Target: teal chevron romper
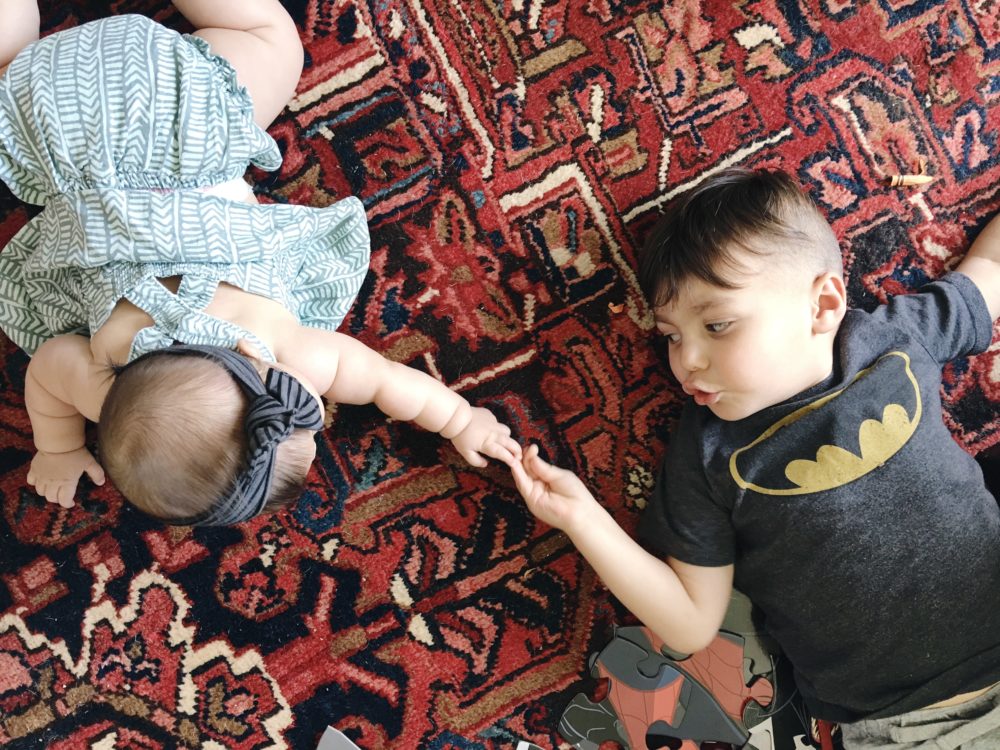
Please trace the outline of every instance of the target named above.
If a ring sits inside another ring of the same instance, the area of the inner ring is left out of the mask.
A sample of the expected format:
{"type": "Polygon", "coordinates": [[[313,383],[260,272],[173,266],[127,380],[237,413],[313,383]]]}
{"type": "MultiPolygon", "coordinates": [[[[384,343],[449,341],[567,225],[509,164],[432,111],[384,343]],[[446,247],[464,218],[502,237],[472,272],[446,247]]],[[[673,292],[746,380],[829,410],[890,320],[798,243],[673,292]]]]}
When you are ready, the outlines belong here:
{"type": "Polygon", "coordinates": [[[251,99],[227,61],[210,53],[204,40],[172,31],[142,16],[128,15],[103,19],[51,35],[21,50],[0,82],[0,179],[23,201],[45,207],[0,251],[0,328],[29,355],[55,334],[97,332],[123,297],[148,313],[155,323],[137,333],[128,359],[175,342],[234,347],[241,337],[263,346],[249,331],[203,312],[221,281],[281,303],[305,325],[332,330],[341,324],[367,273],[370,248],[365,212],[359,200],[351,197],[323,209],[283,204],[250,204],[207,193],[203,189],[240,178],[251,164],[270,171],[280,167],[281,157],[275,141],[253,122],[251,99]],[[182,276],[177,293],[173,295],[157,278],[182,276]]]}

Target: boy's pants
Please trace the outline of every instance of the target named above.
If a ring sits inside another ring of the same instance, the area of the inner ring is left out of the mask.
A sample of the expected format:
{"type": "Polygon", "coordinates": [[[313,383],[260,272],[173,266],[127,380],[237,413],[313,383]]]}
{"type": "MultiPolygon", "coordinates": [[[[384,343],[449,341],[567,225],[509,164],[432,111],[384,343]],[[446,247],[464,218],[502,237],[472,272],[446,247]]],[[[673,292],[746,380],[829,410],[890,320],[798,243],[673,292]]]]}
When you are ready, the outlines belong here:
{"type": "Polygon", "coordinates": [[[845,750],[959,750],[1000,750],[1000,685],[996,685],[984,694],[958,705],[932,709],[923,709],[880,719],[866,720],[840,725],[845,750]]]}

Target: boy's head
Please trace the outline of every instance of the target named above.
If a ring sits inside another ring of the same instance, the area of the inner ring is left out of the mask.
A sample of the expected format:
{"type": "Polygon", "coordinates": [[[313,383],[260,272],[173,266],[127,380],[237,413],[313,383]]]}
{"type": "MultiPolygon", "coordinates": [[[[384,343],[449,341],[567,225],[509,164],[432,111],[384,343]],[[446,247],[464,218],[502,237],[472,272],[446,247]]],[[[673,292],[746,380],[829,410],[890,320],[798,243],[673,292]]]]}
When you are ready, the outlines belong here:
{"type": "Polygon", "coordinates": [[[724,420],[741,419],[789,398],[824,379],[832,368],[832,343],[847,306],[840,249],[830,226],[811,201],[785,173],[731,169],[709,178],[674,199],[648,239],[639,266],[639,282],[653,310],[658,329],[668,337],[670,365],[685,391],[724,420]]]}
{"type": "Polygon", "coordinates": [[[135,507],[159,519],[172,524],[229,525],[279,508],[299,497],[315,452],[314,431],[322,426],[322,408],[314,394],[281,368],[262,366],[263,374],[244,356],[218,347],[175,346],[142,356],[119,371],[102,407],[98,430],[100,459],[112,482],[135,507]]]}

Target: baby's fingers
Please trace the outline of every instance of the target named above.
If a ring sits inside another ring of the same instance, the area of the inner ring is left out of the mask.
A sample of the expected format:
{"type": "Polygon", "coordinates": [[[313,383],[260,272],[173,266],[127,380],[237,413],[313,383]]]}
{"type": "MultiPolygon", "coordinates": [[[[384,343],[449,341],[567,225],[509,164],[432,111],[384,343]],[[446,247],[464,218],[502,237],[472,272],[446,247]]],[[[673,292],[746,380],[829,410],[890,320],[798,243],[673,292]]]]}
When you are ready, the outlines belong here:
{"type": "Polygon", "coordinates": [[[522,449],[520,443],[509,437],[509,430],[508,432],[508,436],[501,441],[502,445],[509,451],[516,460],[520,461],[522,458],[522,449]]]}
{"type": "Polygon", "coordinates": [[[73,507],[72,492],[72,487],[67,500],[63,500],[66,494],[62,492],[63,486],[61,482],[41,479],[35,483],[35,493],[42,497],[48,502],[59,505],[63,507],[73,507]]]}
{"type": "Polygon", "coordinates": [[[62,508],[72,508],[75,504],[73,499],[76,488],[76,482],[66,482],[56,485],[54,493],[54,499],[62,508]]]}
{"type": "Polygon", "coordinates": [[[106,480],[106,476],[102,466],[94,459],[85,469],[87,474],[96,485],[103,485],[106,480]]]}
{"type": "Polygon", "coordinates": [[[481,452],[490,457],[501,461],[508,465],[519,462],[521,454],[521,449],[519,443],[508,437],[500,437],[484,444],[481,452]]]}
{"type": "Polygon", "coordinates": [[[459,451],[463,458],[472,466],[479,468],[487,467],[487,461],[477,451],[470,449],[459,451]]]}

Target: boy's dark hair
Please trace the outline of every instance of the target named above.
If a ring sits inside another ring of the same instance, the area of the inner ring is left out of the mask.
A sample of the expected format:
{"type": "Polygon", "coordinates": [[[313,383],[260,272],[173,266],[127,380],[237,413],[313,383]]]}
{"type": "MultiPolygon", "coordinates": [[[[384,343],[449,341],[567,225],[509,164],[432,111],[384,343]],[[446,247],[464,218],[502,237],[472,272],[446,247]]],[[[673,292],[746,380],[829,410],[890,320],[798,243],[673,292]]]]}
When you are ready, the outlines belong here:
{"type": "MultiPolygon", "coordinates": [[[[244,425],[249,400],[226,370],[210,360],[194,356],[158,356],[154,354],[120,370],[106,397],[98,423],[98,439],[100,460],[113,484],[138,509],[167,523],[205,513],[230,491],[246,460],[248,442],[244,425]]],[[[277,447],[274,473],[264,512],[275,511],[300,497],[311,464],[313,432],[299,428],[277,447]]]]}
{"type": "Polygon", "coordinates": [[[652,307],[659,307],[675,299],[686,281],[696,279],[720,288],[734,288],[738,286],[727,273],[743,269],[736,256],[741,250],[759,256],[794,249],[796,260],[805,260],[818,271],[843,272],[839,246],[830,226],[812,201],[786,173],[733,167],[710,177],[674,199],[648,237],[639,261],[638,276],[640,287],[652,307]]]}

